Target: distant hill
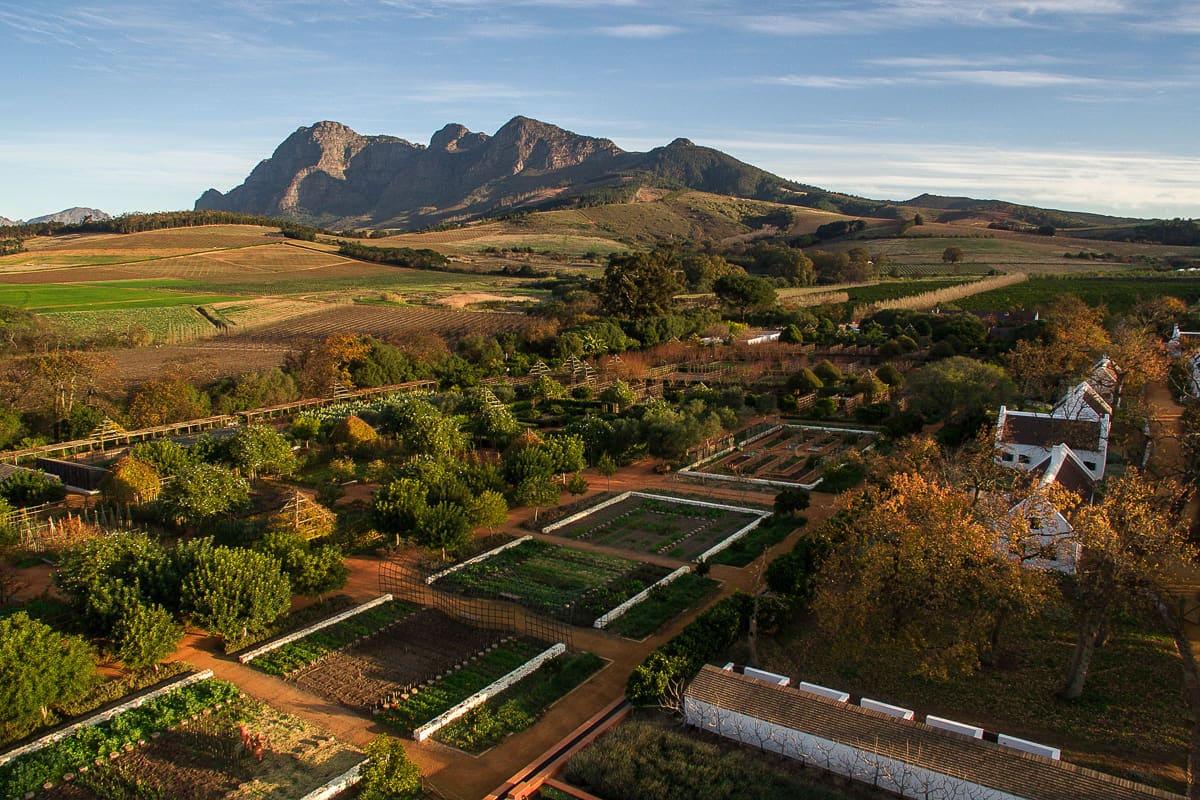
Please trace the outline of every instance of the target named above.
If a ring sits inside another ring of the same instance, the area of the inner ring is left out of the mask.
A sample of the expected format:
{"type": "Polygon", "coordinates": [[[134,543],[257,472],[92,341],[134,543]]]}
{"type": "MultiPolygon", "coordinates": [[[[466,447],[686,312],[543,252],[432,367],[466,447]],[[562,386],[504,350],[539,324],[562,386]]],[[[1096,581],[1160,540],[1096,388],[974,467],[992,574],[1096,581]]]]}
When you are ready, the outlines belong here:
{"type": "Polygon", "coordinates": [[[38,224],[56,222],[72,225],[79,224],[90,218],[94,220],[104,220],[111,219],[110,215],[100,209],[80,207],[72,207],[56,213],[42,216],[27,220],[24,224],[38,224]]]}
{"type": "Polygon", "coordinates": [[[252,171],[243,184],[225,193],[210,188],[197,201],[194,208],[291,217],[321,224],[413,229],[439,223],[456,223],[523,210],[561,208],[630,201],[641,188],[691,189],[715,194],[809,206],[836,212],[895,217],[888,204],[840,195],[781,178],[714,149],[698,146],[683,138],[645,153],[623,151],[610,140],[585,136],[518,115],[491,136],[454,124],[441,128],[426,146],[389,136],[362,136],[341,123],[326,121],[298,129],[252,171]]]}
{"type": "Polygon", "coordinates": [[[1066,228],[1113,225],[1127,225],[1141,220],[1088,213],[1047,209],[996,200],[980,200],[967,197],[933,195],[926,193],[898,204],[902,206],[920,209],[933,209],[941,212],[942,221],[950,221],[970,215],[980,215],[1014,219],[1033,225],[1049,225],[1066,228]]]}
{"type": "Polygon", "coordinates": [[[0,216],[0,227],[9,226],[14,226],[20,223],[17,221],[11,220],[5,217],[0,216]]]}

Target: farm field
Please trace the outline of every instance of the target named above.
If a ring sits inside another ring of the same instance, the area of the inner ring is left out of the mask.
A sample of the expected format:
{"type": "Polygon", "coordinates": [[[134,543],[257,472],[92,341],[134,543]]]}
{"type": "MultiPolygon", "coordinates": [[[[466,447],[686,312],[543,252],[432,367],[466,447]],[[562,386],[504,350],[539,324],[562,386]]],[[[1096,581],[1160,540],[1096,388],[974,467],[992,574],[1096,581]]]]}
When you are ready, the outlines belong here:
{"type": "Polygon", "coordinates": [[[964,284],[974,279],[966,278],[944,278],[940,279],[917,279],[901,281],[886,281],[870,285],[854,286],[846,288],[850,301],[856,304],[871,303],[912,296],[964,284]]]}
{"type": "Polygon", "coordinates": [[[180,306],[191,306],[229,301],[236,298],[229,295],[183,291],[171,291],[172,285],[170,281],[110,282],[57,284],[46,284],[27,286],[0,285],[0,304],[18,307],[37,312],[52,312],[115,310],[134,308],[154,308],[180,306]]]}
{"type": "Polygon", "coordinates": [[[436,581],[435,588],[470,596],[507,599],[568,623],[589,626],[602,615],[663,577],[669,572],[667,568],[533,540],[529,540],[479,562],[467,566],[436,581]]]}
{"type": "Polygon", "coordinates": [[[141,308],[122,308],[119,314],[109,310],[85,310],[47,313],[48,317],[56,323],[82,336],[93,335],[128,335],[131,342],[144,337],[151,343],[172,343],[185,342],[216,335],[219,331],[191,305],[141,308]]]}
{"type": "Polygon", "coordinates": [[[736,478],[773,481],[782,484],[811,487],[819,478],[824,466],[846,452],[863,450],[874,438],[874,434],[849,430],[823,429],[815,426],[785,425],[780,429],[752,442],[740,444],[735,451],[690,470],[690,474],[730,476],[736,478]]]}
{"type": "Polygon", "coordinates": [[[694,560],[709,549],[762,516],[749,510],[742,512],[696,505],[683,500],[651,498],[635,495],[596,511],[569,525],[552,531],[555,535],[626,550],[655,554],[686,561],[694,560]]]}
{"type": "Polygon", "coordinates": [[[362,752],[341,743],[298,718],[280,712],[264,704],[243,697],[174,731],[169,731],[117,759],[107,762],[37,795],[45,800],[120,800],[158,797],[176,800],[214,800],[228,798],[299,797],[339,775],[363,759],[362,752]],[[243,749],[239,725],[265,738],[262,762],[243,749]]]}
{"type": "Polygon", "coordinates": [[[521,330],[527,323],[527,318],[517,313],[461,311],[443,308],[378,306],[365,304],[338,304],[313,312],[259,325],[235,338],[244,342],[290,342],[303,337],[322,337],[336,333],[356,333],[393,336],[434,333],[455,336],[477,333],[483,334],[521,330]]]}
{"type": "Polygon", "coordinates": [[[1161,296],[1175,296],[1190,304],[1200,301],[1200,278],[1193,276],[1164,276],[1160,274],[1130,275],[1107,276],[1036,276],[1023,283],[989,291],[958,301],[957,305],[967,310],[982,311],[1007,308],[1030,310],[1046,310],[1059,297],[1066,294],[1075,295],[1088,304],[1106,304],[1111,312],[1120,313],[1128,311],[1140,300],[1161,296]]]}
{"type": "Polygon", "coordinates": [[[422,609],[362,641],[344,649],[328,653],[311,664],[290,673],[290,678],[305,688],[351,707],[370,710],[382,703],[409,691],[427,680],[451,670],[457,665],[476,656],[509,636],[506,632],[471,627],[433,609],[422,609]]]}

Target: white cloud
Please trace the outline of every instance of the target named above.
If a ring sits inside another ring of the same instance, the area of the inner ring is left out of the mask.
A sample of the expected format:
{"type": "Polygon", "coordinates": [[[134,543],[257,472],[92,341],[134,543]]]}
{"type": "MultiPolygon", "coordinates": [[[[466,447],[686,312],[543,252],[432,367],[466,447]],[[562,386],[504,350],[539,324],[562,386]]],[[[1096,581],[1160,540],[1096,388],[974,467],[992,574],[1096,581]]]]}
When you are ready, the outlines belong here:
{"type": "Polygon", "coordinates": [[[623,25],[600,27],[595,29],[598,33],[608,36],[621,38],[644,39],[656,39],[680,33],[682,29],[673,25],[659,24],[623,24],[623,25]]]}
{"type": "Polygon", "coordinates": [[[919,82],[917,78],[906,77],[807,75],[783,75],[758,78],[755,82],[761,84],[816,89],[851,90],[900,85],[919,82]]]}
{"type": "Polygon", "coordinates": [[[822,187],[874,198],[906,199],[925,192],[999,199],[1048,207],[1136,216],[1191,217],[1200,206],[1200,160],[1182,155],[1151,154],[1129,151],[1075,151],[963,145],[935,145],[890,141],[847,141],[814,137],[775,137],[759,139],[716,139],[699,143],[725,149],[740,158],[784,176],[822,187]]]}

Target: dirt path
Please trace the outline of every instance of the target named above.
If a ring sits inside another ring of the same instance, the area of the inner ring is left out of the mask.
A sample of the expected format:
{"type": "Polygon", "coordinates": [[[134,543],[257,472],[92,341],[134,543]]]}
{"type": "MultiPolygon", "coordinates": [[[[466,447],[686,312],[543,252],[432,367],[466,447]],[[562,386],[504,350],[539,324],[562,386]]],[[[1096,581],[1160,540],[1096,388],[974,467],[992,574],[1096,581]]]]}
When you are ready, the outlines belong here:
{"type": "MultiPolygon", "coordinates": [[[[699,611],[738,590],[752,591],[758,574],[756,563],[742,569],[715,564],[710,575],[721,582],[718,591],[703,604],[668,624],[660,633],[636,643],[596,629],[574,628],[575,647],[595,653],[609,662],[598,674],[554,705],[534,727],[510,737],[482,756],[471,756],[433,742],[421,744],[406,741],[407,750],[432,788],[452,800],[482,798],[591,717],[622,696],[629,672],[654,648],[681,630],[699,611]]],[[[303,690],[296,685],[246,667],[219,652],[215,639],[189,635],[177,657],[202,668],[211,668],[218,677],[234,683],[250,695],[316,723],[343,740],[363,746],[375,735],[387,731],[364,715],[303,690]]],[[[656,473],[647,462],[623,470],[611,480],[611,490],[650,489],[679,491],[710,499],[760,505],[771,500],[771,495],[743,491],[734,486],[691,485],[656,473]]],[[[358,557],[347,560],[352,572],[345,593],[360,601],[379,595],[379,559],[358,557]]],[[[814,523],[827,517],[832,510],[832,497],[815,494],[808,516],[814,523]]],[[[506,531],[516,536],[528,533],[519,526],[534,514],[531,508],[512,511],[506,531]]],[[[590,474],[591,495],[609,489],[609,480],[590,474]]],[[[799,530],[766,553],[768,560],[791,546],[799,530]]],[[[603,547],[608,552],[648,561],[646,554],[603,547]]]]}

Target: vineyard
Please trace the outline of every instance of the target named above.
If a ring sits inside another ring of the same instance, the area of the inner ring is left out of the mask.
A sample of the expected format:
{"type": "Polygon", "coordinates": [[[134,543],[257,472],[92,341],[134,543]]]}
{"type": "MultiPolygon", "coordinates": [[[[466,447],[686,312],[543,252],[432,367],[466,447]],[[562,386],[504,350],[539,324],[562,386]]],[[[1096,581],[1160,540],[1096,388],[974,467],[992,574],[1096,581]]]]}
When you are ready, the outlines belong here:
{"type": "Polygon", "coordinates": [[[973,311],[1005,309],[1046,310],[1062,295],[1074,295],[1090,305],[1107,305],[1112,313],[1125,313],[1141,300],[1164,296],[1177,297],[1189,305],[1200,301],[1200,281],[1192,277],[1165,277],[1157,275],[1134,276],[1129,274],[1109,276],[1037,276],[1022,284],[995,289],[957,302],[960,307],[973,311]]]}
{"type": "Polygon", "coordinates": [[[522,330],[527,324],[527,318],[519,314],[492,312],[478,312],[418,307],[391,307],[359,304],[349,305],[341,304],[313,313],[259,326],[237,337],[241,341],[272,342],[286,342],[305,337],[319,338],[338,333],[357,333],[381,336],[399,336],[426,333],[434,333],[454,337],[522,330]]]}
{"type": "Polygon", "coordinates": [[[759,514],[694,505],[682,500],[677,501],[635,496],[587,515],[571,525],[555,530],[555,535],[638,552],[652,553],[682,560],[692,560],[729,536],[759,518],[759,514]]]}
{"type": "Polygon", "coordinates": [[[80,335],[120,335],[128,337],[130,342],[142,344],[157,343],[173,344],[216,335],[218,330],[192,306],[175,306],[169,307],[123,309],[119,314],[109,311],[76,311],[52,313],[49,317],[64,327],[80,335]]]}

